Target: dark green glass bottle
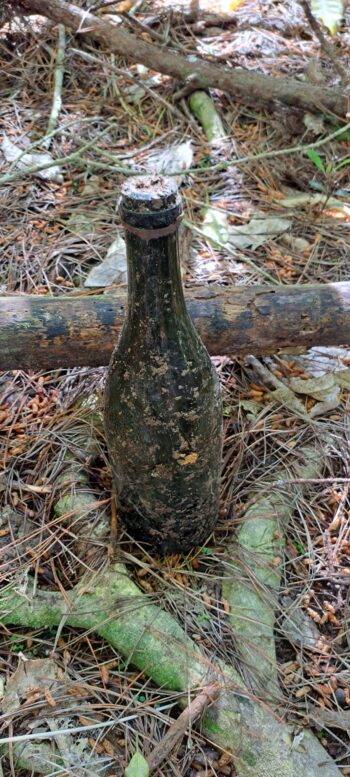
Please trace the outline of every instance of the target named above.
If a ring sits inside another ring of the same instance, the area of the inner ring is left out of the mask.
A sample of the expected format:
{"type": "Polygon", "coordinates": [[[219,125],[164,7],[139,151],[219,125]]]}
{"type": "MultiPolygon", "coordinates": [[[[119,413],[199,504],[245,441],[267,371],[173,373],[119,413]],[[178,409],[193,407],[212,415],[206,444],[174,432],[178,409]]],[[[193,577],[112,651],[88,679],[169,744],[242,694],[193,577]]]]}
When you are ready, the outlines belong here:
{"type": "Polygon", "coordinates": [[[116,487],[118,514],[121,521],[133,537],[149,544],[149,552],[186,552],[194,546],[203,544],[217,521],[222,447],[222,410],[220,389],[215,370],[187,312],[181,281],[178,244],[178,229],[182,208],[176,185],[173,179],[154,176],[145,178],[133,178],[124,185],[122,191],[121,216],[126,232],[128,271],[128,305],[127,316],[109,367],[106,389],[105,422],[108,447],[116,487]]]}

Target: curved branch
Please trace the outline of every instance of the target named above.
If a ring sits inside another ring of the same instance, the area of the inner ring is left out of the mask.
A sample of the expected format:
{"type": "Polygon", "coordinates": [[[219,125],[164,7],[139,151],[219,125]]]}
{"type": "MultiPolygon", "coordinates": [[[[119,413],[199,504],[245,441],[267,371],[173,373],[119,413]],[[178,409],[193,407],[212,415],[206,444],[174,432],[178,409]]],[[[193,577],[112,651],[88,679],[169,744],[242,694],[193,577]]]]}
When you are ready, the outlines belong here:
{"type": "Polygon", "coordinates": [[[269,76],[260,73],[218,66],[198,57],[190,56],[186,57],[169,48],[164,49],[130,33],[118,26],[114,26],[87,11],[63,0],[10,0],[14,9],[28,14],[36,12],[70,28],[84,38],[90,38],[109,50],[116,52],[130,61],[141,63],[150,68],[184,81],[190,79],[194,89],[216,88],[233,95],[244,102],[254,105],[276,101],[302,108],[309,111],[326,111],[345,117],[347,110],[347,96],[340,91],[326,87],[320,87],[290,78],[269,76]]]}

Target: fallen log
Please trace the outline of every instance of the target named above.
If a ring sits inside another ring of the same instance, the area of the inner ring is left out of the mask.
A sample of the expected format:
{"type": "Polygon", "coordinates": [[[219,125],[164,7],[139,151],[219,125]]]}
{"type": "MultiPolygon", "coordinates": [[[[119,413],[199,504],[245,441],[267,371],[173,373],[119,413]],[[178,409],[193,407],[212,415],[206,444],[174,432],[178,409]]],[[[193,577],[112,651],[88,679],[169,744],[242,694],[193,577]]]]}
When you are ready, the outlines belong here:
{"type": "Polygon", "coordinates": [[[217,88],[232,95],[243,102],[253,105],[277,101],[310,111],[334,113],[340,117],[345,117],[348,105],[347,97],[343,90],[324,86],[318,86],[292,78],[271,76],[252,71],[215,65],[198,56],[185,56],[167,47],[163,48],[152,43],[127,31],[121,26],[115,26],[79,7],[63,0],[11,0],[10,4],[16,13],[40,14],[56,22],[61,23],[80,35],[82,40],[87,38],[101,44],[103,48],[117,53],[128,61],[140,63],[147,67],[183,81],[190,81],[195,89],[217,88]]]}
{"type": "MultiPolygon", "coordinates": [[[[282,348],[300,346],[350,345],[350,282],[330,284],[296,286],[202,287],[186,291],[186,299],[192,320],[211,355],[227,355],[251,353],[260,354],[275,352],[282,348]]],[[[119,288],[115,294],[48,298],[32,295],[0,297],[0,369],[45,370],[78,366],[102,366],[108,363],[125,316],[126,292],[119,288]]]]}

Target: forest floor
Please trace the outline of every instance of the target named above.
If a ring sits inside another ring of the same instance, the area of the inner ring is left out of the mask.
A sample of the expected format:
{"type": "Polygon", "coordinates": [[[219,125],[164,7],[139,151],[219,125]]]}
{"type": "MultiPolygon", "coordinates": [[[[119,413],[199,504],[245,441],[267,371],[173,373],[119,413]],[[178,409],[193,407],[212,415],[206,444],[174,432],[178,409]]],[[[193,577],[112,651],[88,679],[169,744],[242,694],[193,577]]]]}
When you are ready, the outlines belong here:
{"type": "MultiPolygon", "coordinates": [[[[223,141],[208,142],[184,98],[174,101],[173,94],[181,87],[170,78],[131,65],[75,38],[66,29],[62,106],[49,149],[54,158],[63,161],[55,179],[30,175],[22,170],[6,182],[14,146],[35,154],[46,131],[51,107],[58,28],[38,17],[17,21],[0,34],[2,151],[0,155],[1,211],[0,242],[0,294],[75,295],[110,292],[126,280],[122,256],[113,282],[100,276],[100,286],[84,285],[92,269],[101,263],[119,233],[118,197],[127,169],[185,169],[181,184],[186,223],[181,256],[184,284],[330,283],[348,278],[350,246],[349,130],[310,156],[302,148],[340,127],[337,117],[315,116],[276,104],[265,110],[243,108],[234,100],[216,91],[210,93],[227,135],[223,141]],[[202,214],[210,207],[215,216],[205,228],[202,214]],[[297,151],[264,158],[263,154],[293,148],[297,151]],[[240,243],[233,228],[247,226],[240,243]],[[215,170],[215,163],[231,158],[224,170],[215,170]],[[249,162],[235,165],[235,159],[249,156],[249,162]],[[223,233],[231,234],[225,250],[223,233]]],[[[220,658],[237,666],[237,646],[221,584],[227,545],[254,490],[267,489],[284,464],[287,468],[303,445],[320,446],[324,460],[322,474],[295,495],[283,562],[283,580],[275,631],[281,696],[289,715],[312,727],[346,776],[350,774],[350,752],[346,721],[350,713],[349,586],[350,582],[349,423],[350,352],[344,348],[313,348],[307,353],[280,353],[260,360],[260,374],[242,358],[214,357],[223,390],[225,438],[220,521],[207,545],[187,556],[154,557],[118,527],[118,554],[141,589],[176,618],[211,661],[220,658]],[[305,415],[273,397],[263,376],[269,373],[291,387],[295,378],[305,415]],[[320,726],[308,716],[310,706],[337,714],[339,725],[320,726]],[[286,612],[297,608],[302,617],[294,634],[283,627],[286,612]]],[[[91,396],[102,406],[105,368],[1,373],[0,579],[3,586],[20,570],[38,586],[67,591],[80,579],[82,568],[97,569],[110,547],[109,532],[96,535],[80,558],[81,538],[66,516],[54,512],[70,458],[83,460],[99,513],[113,518],[111,473],[98,412],[91,413],[91,396]]],[[[33,732],[38,714],[50,710],[61,729],[92,725],[91,731],[76,733],[77,775],[99,774],[110,763],[110,774],[121,774],[137,747],[147,754],[167,731],[169,718],[176,713],[179,694],[156,686],[93,632],[87,633],[63,625],[58,629],[0,628],[0,683],[10,680],[20,696],[19,664],[26,658],[54,659],[66,678],[60,697],[26,691],[20,705],[13,707],[5,690],[1,736],[33,732]],[[92,726],[114,716],[117,722],[112,730],[92,726]]],[[[231,24],[220,24],[221,7],[214,3],[168,8],[160,2],[140,2],[122,22],[135,31],[182,51],[273,75],[291,75],[332,86],[340,79],[309,27],[298,3],[245,1],[234,10],[231,24]],[[139,28],[133,18],[149,26],[151,33],[139,28]]],[[[162,777],[235,775],[233,754],[219,752],[196,727],[190,730],[157,773],[162,777]]],[[[350,34],[346,21],[332,41],[339,60],[349,68],[350,34]]],[[[3,761],[4,777],[29,777],[34,771],[15,764],[11,752],[3,761]]],[[[103,9],[106,18],[117,24],[117,6],[103,9]]],[[[67,774],[61,770],[49,767],[45,774],[67,774]]]]}

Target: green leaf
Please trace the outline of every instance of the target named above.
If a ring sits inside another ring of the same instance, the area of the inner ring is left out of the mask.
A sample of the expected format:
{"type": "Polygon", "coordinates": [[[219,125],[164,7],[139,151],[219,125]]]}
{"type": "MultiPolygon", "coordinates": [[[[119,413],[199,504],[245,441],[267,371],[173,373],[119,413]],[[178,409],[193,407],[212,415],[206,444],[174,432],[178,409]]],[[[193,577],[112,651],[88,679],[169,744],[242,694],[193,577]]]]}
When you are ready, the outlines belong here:
{"type": "Polygon", "coordinates": [[[307,152],[307,156],[320,171],[325,174],[326,171],[322,160],[319,154],[313,149],[309,149],[307,152]]]}
{"type": "Polygon", "coordinates": [[[336,165],[336,170],[338,170],[345,166],[349,165],[350,163],[350,158],[348,157],[346,158],[336,165]]]}
{"type": "Polygon", "coordinates": [[[229,417],[233,415],[235,411],[237,406],[235,405],[225,405],[223,408],[223,415],[225,416],[229,416],[229,417]]]}
{"type": "Polygon", "coordinates": [[[149,777],[149,768],[148,763],[142,754],[137,751],[132,757],[128,765],[125,770],[125,777],[149,777]]]}
{"type": "MultiPolygon", "coordinates": [[[[337,141],[350,140],[350,129],[346,129],[348,130],[345,130],[337,136],[337,141]]],[[[335,129],[340,129],[340,127],[339,126],[335,126],[335,129]]]]}
{"type": "Polygon", "coordinates": [[[344,5],[343,0],[311,0],[311,10],[315,17],[321,21],[331,34],[335,34],[343,16],[344,10],[344,5]]]}
{"type": "Polygon", "coordinates": [[[302,543],[297,540],[293,540],[293,543],[296,548],[301,556],[303,556],[306,554],[306,550],[303,545],[302,543]]]}
{"type": "Polygon", "coordinates": [[[205,613],[201,613],[197,618],[198,622],[202,623],[208,621],[210,621],[210,616],[205,613]]]}
{"type": "Polygon", "coordinates": [[[206,210],[202,224],[202,233],[214,244],[218,242],[222,244],[227,244],[229,236],[227,216],[226,212],[218,210],[210,207],[206,210]]]}

